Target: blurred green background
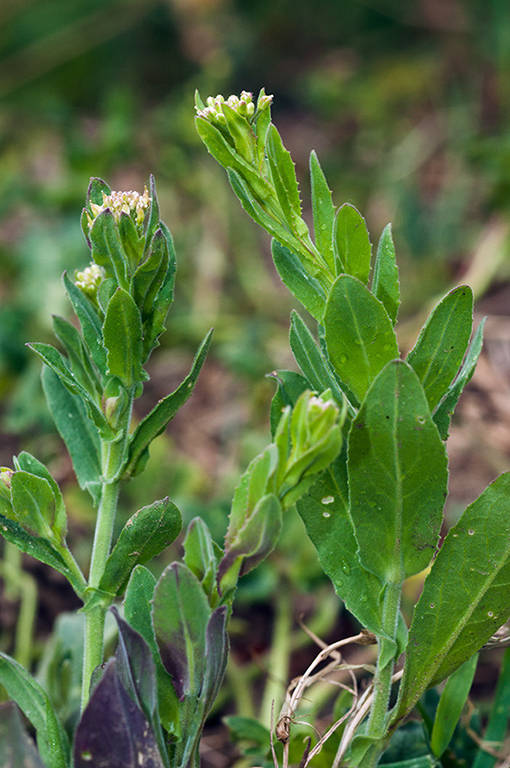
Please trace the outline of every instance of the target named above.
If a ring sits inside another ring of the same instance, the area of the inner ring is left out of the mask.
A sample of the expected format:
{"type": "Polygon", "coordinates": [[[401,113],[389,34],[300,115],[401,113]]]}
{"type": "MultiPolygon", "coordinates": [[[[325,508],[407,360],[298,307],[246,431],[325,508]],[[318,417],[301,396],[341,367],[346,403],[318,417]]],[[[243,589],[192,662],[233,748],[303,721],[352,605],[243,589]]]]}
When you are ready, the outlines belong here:
{"type": "MultiPolygon", "coordinates": [[[[508,252],[510,185],[510,4],[503,0],[140,0],[3,0],[0,6],[0,409],[1,420],[0,462],[7,465],[21,446],[48,462],[65,488],[76,531],[74,544],[86,559],[92,520],[88,499],[75,488],[70,465],[47,416],[39,386],[39,363],[24,348],[26,340],[51,341],[51,313],[70,314],[60,280],[62,272],[85,267],[90,259],[78,222],[90,176],[102,176],[113,189],[142,189],[154,172],[163,216],[174,236],[178,255],[176,298],[139,414],[177,385],[185,375],[200,338],[215,325],[213,347],[194,396],[152,451],[154,461],[123,497],[124,514],[168,493],[182,509],[185,520],[202,513],[219,540],[224,532],[232,490],[240,471],[268,440],[268,408],[273,386],[264,376],[273,369],[292,366],[287,346],[288,318],[292,303],[272,268],[267,237],[243,214],[222,172],[204,150],[194,130],[193,92],[198,88],[202,96],[265,90],[274,95],[273,118],[297,164],[306,211],[309,201],[307,173],[309,151],[316,148],[338,205],[349,200],[365,214],[374,243],[387,222],[392,220],[405,298],[400,316],[409,321],[433,298],[458,280],[469,279],[478,295],[504,287],[510,274],[508,252]]],[[[321,580],[313,552],[306,548],[300,528],[290,522],[279,551],[243,588],[249,600],[263,599],[284,578],[306,593],[321,580]]]]}

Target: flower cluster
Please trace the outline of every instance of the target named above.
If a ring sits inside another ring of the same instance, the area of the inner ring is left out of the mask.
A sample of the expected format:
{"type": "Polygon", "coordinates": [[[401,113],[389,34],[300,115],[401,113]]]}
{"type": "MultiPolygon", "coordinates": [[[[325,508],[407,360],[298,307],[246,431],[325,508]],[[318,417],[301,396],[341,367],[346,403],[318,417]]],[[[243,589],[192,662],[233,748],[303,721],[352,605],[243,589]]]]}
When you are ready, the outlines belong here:
{"type": "Polygon", "coordinates": [[[98,288],[103,278],[103,272],[101,268],[92,262],[91,264],[82,271],[76,271],[76,286],[81,289],[84,293],[92,298],[95,297],[98,288]]]}
{"type": "Polygon", "coordinates": [[[116,222],[118,222],[122,213],[127,213],[138,227],[142,226],[147,211],[151,202],[147,187],[145,187],[143,194],[133,191],[112,191],[110,195],[106,195],[103,191],[103,200],[102,205],[90,202],[90,206],[93,216],[88,215],[90,227],[95,219],[101,212],[107,209],[111,210],[116,222]]]}
{"type": "Polygon", "coordinates": [[[231,94],[226,100],[221,94],[214,97],[207,97],[207,107],[195,106],[198,116],[213,122],[224,124],[226,120],[223,107],[225,104],[250,122],[258,112],[270,106],[273,99],[273,95],[267,95],[262,91],[255,106],[252,93],[246,91],[242,91],[240,97],[231,94]]]}

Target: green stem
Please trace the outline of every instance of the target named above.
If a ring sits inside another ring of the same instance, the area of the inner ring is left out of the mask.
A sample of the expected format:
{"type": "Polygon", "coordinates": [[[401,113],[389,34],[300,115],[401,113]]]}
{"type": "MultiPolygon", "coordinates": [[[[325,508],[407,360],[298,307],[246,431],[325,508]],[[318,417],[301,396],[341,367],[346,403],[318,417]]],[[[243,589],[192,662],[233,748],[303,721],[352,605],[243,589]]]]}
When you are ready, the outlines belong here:
{"type": "Polygon", "coordinates": [[[383,637],[379,639],[378,661],[374,678],[374,693],[366,732],[366,736],[378,740],[368,750],[360,764],[360,768],[374,768],[386,744],[388,711],[396,653],[397,634],[400,606],[402,583],[395,584],[387,583],[384,597],[382,623],[385,634],[391,641],[383,637]]]}
{"type": "MultiPolygon", "coordinates": [[[[119,482],[104,483],[97,518],[93,547],[88,588],[96,589],[99,585],[109,553],[116,510],[119,490],[119,482]]],[[[86,617],[82,691],[82,711],[88,702],[91,678],[95,668],[103,662],[104,636],[104,626],[106,611],[106,606],[96,604],[90,609],[85,608],[86,617]]]]}
{"type": "Polygon", "coordinates": [[[271,650],[268,661],[269,676],[265,689],[259,719],[265,726],[270,727],[272,710],[275,705],[274,719],[276,720],[279,708],[282,703],[285,687],[289,672],[289,663],[291,651],[292,607],[291,594],[288,583],[284,579],[276,597],[276,608],[273,635],[271,645],[271,650]]]}

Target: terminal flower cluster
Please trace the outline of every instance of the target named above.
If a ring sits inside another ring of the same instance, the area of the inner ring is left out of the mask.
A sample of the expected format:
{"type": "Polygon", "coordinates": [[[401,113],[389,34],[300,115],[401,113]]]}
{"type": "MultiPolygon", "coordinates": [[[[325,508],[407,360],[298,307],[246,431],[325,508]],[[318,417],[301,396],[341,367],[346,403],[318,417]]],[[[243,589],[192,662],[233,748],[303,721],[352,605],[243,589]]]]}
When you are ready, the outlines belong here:
{"type": "Polygon", "coordinates": [[[122,213],[128,214],[133,220],[137,227],[141,228],[151,201],[147,188],[145,186],[143,194],[133,191],[112,191],[110,195],[103,193],[103,201],[101,205],[90,202],[90,207],[92,212],[92,216],[88,215],[89,222],[89,226],[92,226],[93,222],[98,215],[107,209],[111,210],[116,222],[119,222],[122,213]]]}
{"type": "Polygon", "coordinates": [[[273,95],[267,95],[262,91],[255,106],[252,92],[242,91],[240,96],[235,95],[231,95],[226,99],[220,94],[215,97],[208,97],[206,101],[207,107],[195,106],[198,116],[217,123],[225,124],[226,120],[224,112],[224,105],[226,105],[243,117],[250,121],[254,118],[257,113],[271,105],[273,99],[273,95]]]}
{"type": "Polygon", "coordinates": [[[93,263],[92,263],[82,271],[76,271],[76,286],[82,290],[87,295],[91,297],[95,296],[98,288],[103,278],[103,271],[100,267],[93,263]]]}

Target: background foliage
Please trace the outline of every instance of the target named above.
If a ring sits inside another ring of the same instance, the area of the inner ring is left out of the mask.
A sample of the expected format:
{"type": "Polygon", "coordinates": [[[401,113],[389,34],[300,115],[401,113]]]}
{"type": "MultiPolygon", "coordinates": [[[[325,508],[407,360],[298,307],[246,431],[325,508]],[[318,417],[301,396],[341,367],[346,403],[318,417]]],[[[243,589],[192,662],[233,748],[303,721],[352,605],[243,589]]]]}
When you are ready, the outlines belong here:
{"type": "MultiPolygon", "coordinates": [[[[187,371],[194,349],[211,324],[215,326],[214,344],[193,400],[153,450],[154,461],[122,500],[127,514],[151,497],[171,495],[187,519],[203,513],[217,538],[224,534],[229,499],[237,473],[266,441],[268,403],[274,387],[263,375],[290,362],[286,356],[290,302],[271,266],[267,239],[245,218],[218,167],[206,156],[193,127],[195,87],[204,95],[265,89],[276,96],[273,117],[297,164],[307,205],[306,166],[310,149],[315,148],[337,201],[350,201],[365,214],[374,237],[392,220],[403,285],[402,316],[409,318],[409,347],[413,341],[413,316],[431,299],[459,280],[472,284],[477,298],[508,280],[508,205],[510,194],[510,8],[505,0],[408,0],[342,0],[109,0],[5,0],[0,7],[0,390],[3,418],[0,463],[8,465],[21,444],[50,465],[67,490],[77,541],[92,525],[86,501],[76,488],[42,404],[38,363],[23,346],[27,339],[50,340],[50,312],[68,314],[60,279],[63,271],[86,267],[87,252],[77,222],[89,176],[101,176],[115,189],[142,189],[152,171],[156,174],[162,217],[172,228],[178,256],[176,304],[163,345],[152,361],[150,395],[154,401],[187,371]]],[[[309,593],[321,579],[312,552],[302,551],[299,529],[288,528],[279,551],[242,586],[252,604],[269,596],[278,582],[309,593]]],[[[56,612],[66,606],[67,595],[40,588],[39,632],[47,631],[56,612]]],[[[4,606],[5,650],[11,643],[9,610],[4,606]]],[[[503,289],[499,310],[508,314],[508,296],[503,289]]],[[[284,618],[285,605],[271,609],[284,618]]]]}

